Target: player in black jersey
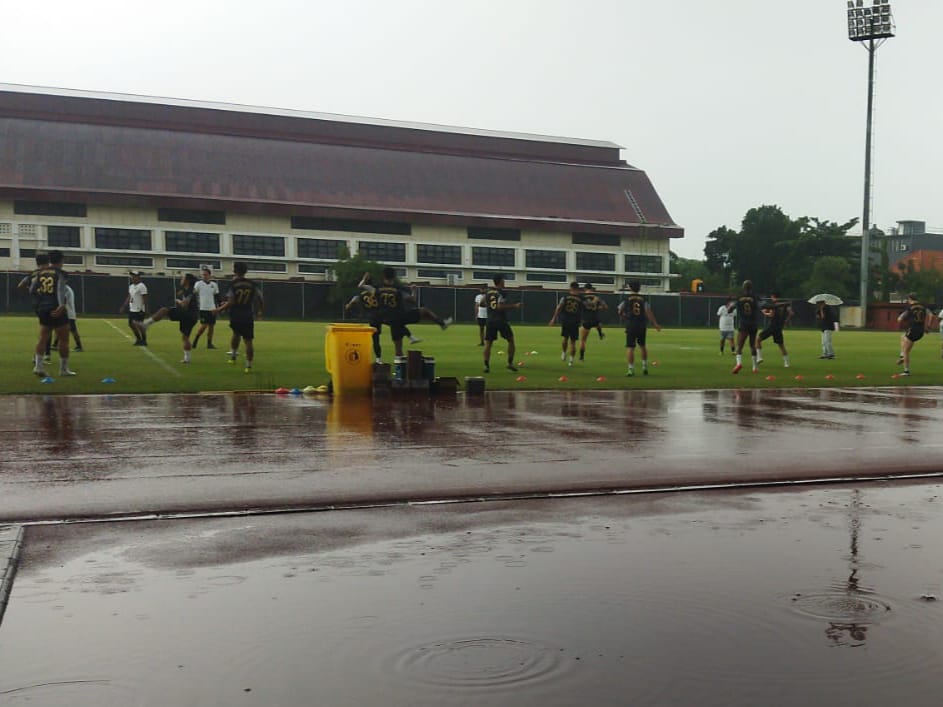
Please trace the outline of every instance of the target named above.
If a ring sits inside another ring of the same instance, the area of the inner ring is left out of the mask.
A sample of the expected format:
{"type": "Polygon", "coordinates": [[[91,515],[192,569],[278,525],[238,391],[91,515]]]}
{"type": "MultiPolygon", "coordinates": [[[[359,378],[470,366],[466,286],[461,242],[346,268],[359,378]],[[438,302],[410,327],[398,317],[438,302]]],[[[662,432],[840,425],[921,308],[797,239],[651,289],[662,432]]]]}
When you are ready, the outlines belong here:
{"type": "Polygon", "coordinates": [[[416,307],[415,286],[405,287],[397,282],[395,268],[388,267],[383,269],[383,282],[376,290],[382,321],[390,326],[391,336],[394,343],[395,356],[403,356],[403,338],[409,334],[412,343],[419,342],[409,332],[408,325],[417,323],[424,319],[437,323],[443,331],[452,323],[452,318],[443,319],[430,309],[425,307],[416,307]]]}
{"type": "Polygon", "coordinates": [[[909,293],[908,298],[908,308],[898,316],[898,322],[907,323],[907,329],[901,336],[901,343],[900,354],[896,364],[904,364],[904,371],[899,375],[910,376],[910,356],[914,343],[923,337],[926,327],[931,325],[934,316],[930,310],[920,303],[915,293],[909,293]]]}
{"type": "Polygon", "coordinates": [[[49,265],[39,268],[32,276],[29,292],[34,298],[36,312],[40,326],[40,332],[34,355],[34,374],[45,377],[46,373],[43,366],[43,359],[47,344],[54,332],[58,340],[58,348],[60,359],[60,376],[72,376],[76,374],[68,367],[69,349],[69,322],[66,306],[66,295],[65,291],[66,277],[62,270],[63,254],[59,251],[50,251],[49,256],[49,265]]]}
{"type": "Polygon", "coordinates": [[[745,342],[749,341],[751,353],[752,370],[755,374],[758,370],[756,342],[757,332],[757,317],[759,313],[759,303],[753,292],[753,282],[745,279],[742,286],[742,291],[735,301],[728,305],[728,311],[736,310],[738,327],[736,355],[736,364],[732,371],[733,375],[739,373],[742,368],[742,350],[745,342]]]}
{"type": "Polygon", "coordinates": [[[256,283],[246,278],[247,266],[244,262],[234,262],[233,267],[234,276],[224,303],[213,311],[214,315],[228,309],[230,320],[230,327],[232,331],[231,346],[227,354],[227,363],[234,364],[238,356],[238,350],[241,339],[245,341],[245,349],[246,363],[244,372],[250,374],[254,358],[254,321],[263,317],[264,302],[261,291],[256,283]]]}
{"type": "MultiPolygon", "coordinates": [[[[382,363],[381,355],[382,349],[380,337],[384,321],[383,312],[380,307],[377,289],[372,283],[372,275],[366,271],[358,285],[360,292],[351,298],[345,306],[345,312],[350,313],[354,308],[359,306],[364,317],[368,320],[368,324],[375,329],[372,339],[376,363],[382,363]]],[[[411,344],[421,343],[422,339],[414,336],[407,326],[403,324],[403,332],[411,344]]]]}
{"type": "Polygon", "coordinates": [[[579,350],[579,360],[584,362],[586,342],[590,332],[593,328],[597,329],[601,341],[604,337],[599,313],[608,309],[606,302],[597,296],[594,287],[591,283],[585,283],[583,288],[582,315],[579,350]]]}
{"type": "Polygon", "coordinates": [[[579,327],[583,304],[582,293],[578,282],[574,281],[569,284],[569,290],[567,294],[560,298],[548,326],[553,326],[559,319],[561,326],[562,345],[561,361],[567,361],[569,366],[572,366],[575,354],[576,342],[579,337],[579,327]]]}
{"type": "Polygon", "coordinates": [[[189,364],[192,345],[189,337],[199,318],[199,301],[194,289],[196,277],[189,273],[182,275],[173,305],[160,308],[151,316],[136,325],[141,332],[142,337],[146,337],[146,330],[155,323],[165,318],[178,322],[180,332],[182,336],[183,358],[181,363],[189,364]]]}
{"type": "Polygon", "coordinates": [[[625,322],[626,340],[627,377],[634,377],[635,348],[640,346],[642,357],[642,369],[643,375],[648,375],[647,350],[646,342],[647,334],[647,326],[650,322],[660,333],[661,327],[657,322],[649,304],[646,298],[640,294],[640,281],[633,280],[628,283],[630,291],[628,297],[619,305],[618,312],[621,319],[625,322]]]}
{"type": "Polygon", "coordinates": [[[521,302],[511,303],[507,301],[507,295],[504,289],[505,280],[503,276],[498,275],[493,278],[494,286],[488,289],[486,296],[486,301],[488,309],[488,319],[486,327],[485,344],[483,352],[485,373],[490,373],[490,357],[493,344],[500,334],[507,342],[508,346],[507,354],[507,369],[515,372],[519,369],[514,365],[515,343],[513,332],[507,320],[507,311],[521,309],[521,302]]]}
{"type": "MultiPolygon", "coordinates": [[[[45,253],[36,253],[35,258],[36,268],[21,279],[17,286],[22,291],[29,292],[33,280],[38,272],[49,265],[49,256],[45,253]]],[[[52,337],[50,337],[46,344],[43,361],[46,363],[51,363],[51,347],[52,337]]],[[[36,310],[36,297],[34,294],[33,299],[33,305],[34,313],[36,310]]]]}
{"type": "Polygon", "coordinates": [[[764,307],[760,310],[769,320],[766,326],[756,339],[757,364],[763,363],[762,348],[762,341],[768,338],[772,338],[779,348],[783,357],[784,367],[789,367],[789,357],[784,342],[783,329],[791,322],[794,312],[789,302],[781,299],[779,292],[772,292],[769,306],[764,307]]]}

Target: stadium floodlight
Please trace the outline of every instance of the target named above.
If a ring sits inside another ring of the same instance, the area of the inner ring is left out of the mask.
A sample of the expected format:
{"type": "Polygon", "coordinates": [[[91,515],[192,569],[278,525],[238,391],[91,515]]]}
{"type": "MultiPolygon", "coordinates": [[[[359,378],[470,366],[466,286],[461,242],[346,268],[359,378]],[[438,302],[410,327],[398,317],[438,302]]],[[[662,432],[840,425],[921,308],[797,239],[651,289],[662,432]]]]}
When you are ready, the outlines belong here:
{"type": "Polygon", "coordinates": [[[875,51],[889,38],[895,36],[895,27],[888,0],[872,0],[871,7],[864,7],[864,0],[856,0],[855,5],[849,0],[847,4],[848,36],[851,41],[859,42],[868,52],[868,84],[865,149],[864,186],[860,275],[860,294],[862,313],[861,324],[865,327],[867,320],[867,307],[870,296],[869,286],[870,246],[871,159],[871,151],[875,51]]]}

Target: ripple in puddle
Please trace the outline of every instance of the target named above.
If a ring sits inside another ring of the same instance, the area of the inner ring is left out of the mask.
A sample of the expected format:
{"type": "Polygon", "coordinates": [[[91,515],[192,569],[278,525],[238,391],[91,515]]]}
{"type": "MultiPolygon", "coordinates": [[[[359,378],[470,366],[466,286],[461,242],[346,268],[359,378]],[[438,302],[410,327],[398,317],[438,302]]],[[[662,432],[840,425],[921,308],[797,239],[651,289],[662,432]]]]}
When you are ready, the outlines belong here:
{"type": "Polygon", "coordinates": [[[564,665],[560,650],[536,642],[506,637],[471,637],[428,643],[408,648],[393,657],[391,667],[394,673],[427,684],[454,688],[475,689],[518,686],[525,683],[545,682],[563,673],[564,665]]]}
{"type": "Polygon", "coordinates": [[[821,592],[823,593],[800,594],[794,595],[791,600],[793,609],[803,615],[832,622],[855,623],[874,623],[893,610],[892,605],[876,595],[861,593],[821,592]]]}

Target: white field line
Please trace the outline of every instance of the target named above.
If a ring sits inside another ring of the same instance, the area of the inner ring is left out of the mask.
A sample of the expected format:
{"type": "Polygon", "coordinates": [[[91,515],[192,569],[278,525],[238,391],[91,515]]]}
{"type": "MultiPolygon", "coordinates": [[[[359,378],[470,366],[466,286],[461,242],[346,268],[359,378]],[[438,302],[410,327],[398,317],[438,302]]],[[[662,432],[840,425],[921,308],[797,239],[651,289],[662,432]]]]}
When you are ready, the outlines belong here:
{"type": "MultiPolygon", "coordinates": [[[[183,376],[182,374],[156,355],[151,352],[147,347],[142,346],[140,347],[136,347],[167,371],[178,378],[183,376]]],[[[120,335],[130,341],[132,337],[120,329],[110,320],[103,320],[120,335]]]]}

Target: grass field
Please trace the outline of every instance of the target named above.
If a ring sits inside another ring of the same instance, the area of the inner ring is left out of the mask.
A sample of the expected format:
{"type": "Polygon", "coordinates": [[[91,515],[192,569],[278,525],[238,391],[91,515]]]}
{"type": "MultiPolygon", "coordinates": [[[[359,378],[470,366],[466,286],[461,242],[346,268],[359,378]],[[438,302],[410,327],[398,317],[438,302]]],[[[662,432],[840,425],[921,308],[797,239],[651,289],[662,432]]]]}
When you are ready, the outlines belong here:
{"type": "MultiPolygon", "coordinates": [[[[939,337],[934,331],[915,345],[910,378],[895,379],[899,334],[887,332],[841,331],[835,335],[836,360],[819,360],[819,332],[810,330],[786,330],[792,366],[785,370],[777,347],[767,340],[760,374],[750,374],[748,355],[744,372],[731,376],[732,355],[719,356],[717,332],[709,329],[669,329],[649,332],[650,375],[642,377],[638,361],[635,378],[626,378],[624,336],[620,328],[610,327],[603,342],[594,332],[588,342],[586,362],[569,367],[560,360],[559,327],[515,326],[518,349],[516,359],[524,364],[516,374],[506,369],[506,342],[496,341],[491,373],[486,375],[488,389],[661,389],[759,387],[803,387],[943,384],[939,337]]],[[[79,374],[73,378],[57,378],[58,356],[46,367],[55,382],[44,384],[31,373],[31,358],[37,327],[33,317],[0,317],[0,393],[123,393],[269,390],[325,384],[329,379],[324,366],[325,323],[265,321],[256,324],[256,358],[253,372],[245,375],[242,365],[228,366],[225,359],[230,330],[226,321],[217,326],[216,350],[207,350],[202,338],[190,365],[182,365],[180,338],[175,322],[162,321],[150,329],[148,348],[134,347],[124,318],[83,319],[78,323],[85,351],[71,354],[70,366],[79,374]],[[107,377],[116,379],[112,385],[100,382],[107,377]]],[[[482,375],[481,348],[477,346],[477,326],[457,325],[444,332],[433,325],[414,325],[414,333],[425,340],[415,348],[436,359],[436,375],[458,377],[482,375]]],[[[391,361],[393,350],[387,331],[383,333],[384,360],[391,361]]]]}

